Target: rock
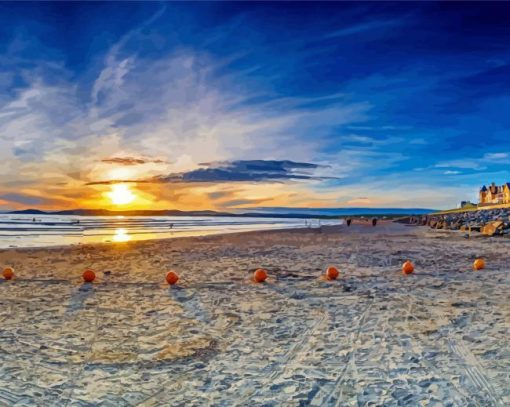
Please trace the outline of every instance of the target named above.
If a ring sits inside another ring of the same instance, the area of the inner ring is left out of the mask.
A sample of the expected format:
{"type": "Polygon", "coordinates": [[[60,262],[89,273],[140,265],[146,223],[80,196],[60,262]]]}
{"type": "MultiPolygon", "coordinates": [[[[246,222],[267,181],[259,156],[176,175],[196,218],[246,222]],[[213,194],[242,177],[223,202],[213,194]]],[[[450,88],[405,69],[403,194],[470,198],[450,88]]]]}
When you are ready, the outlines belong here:
{"type": "Polygon", "coordinates": [[[502,231],[504,225],[502,221],[495,221],[487,224],[481,230],[482,234],[489,236],[492,236],[496,234],[500,234],[500,231],[502,231]]]}

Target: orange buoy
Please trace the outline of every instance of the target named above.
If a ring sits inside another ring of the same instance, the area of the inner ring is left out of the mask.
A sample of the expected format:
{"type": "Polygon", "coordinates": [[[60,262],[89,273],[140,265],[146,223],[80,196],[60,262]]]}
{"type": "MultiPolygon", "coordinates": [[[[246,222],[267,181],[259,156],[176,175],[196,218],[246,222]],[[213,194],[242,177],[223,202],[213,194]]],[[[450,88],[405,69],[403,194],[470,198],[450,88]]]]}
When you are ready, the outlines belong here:
{"type": "Polygon", "coordinates": [[[88,283],[90,283],[94,281],[96,277],[95,272],[91,269],[87,269],[83,272],[82,276],[83,280],[88,283]]]}
{"type": "Polygon", "coordinates": [[[3,277],[7,280],[11,280],[13,278],[14,274],[14,269],[11,267],[5,267],[2,273],[3,277]]]}
{"type": "Polygon", "coordinates": [[[338,268],[331,266],[329,268],[328,266],[326,273],[326,277],[330,280],[335,280],[338,278],[339,274],[338,268]]]}
{"type": "Polygon", "coordinates": [[[414,266],[411,261],[410,262],[409,260],[404,263],[403,262],[402,268],[402,272],[405,274],[409,274],[413,273],[414,269],[414,266]]]}
{"type": "Polygon", "coordinates": [[[479,258],[478,258],[474,261],[473,265],[473,269],[476,270],[480,270],[485,268],[485,261],[483,259],[479,258]]]}
{"type": "Polygon", "coordinates": [[[177,283],[179,279],[179,277],[177,273],[173,271],[169,271],[166,275],[166,280],[169,285],[173,285],[177,283]]]}
{"type": "Polygon", "coordinates": [[[262,269],[257,269],[254,273],[254,281],[258,283],[261,283],[263,282],[268,278],[266,270],[262,269]]]}

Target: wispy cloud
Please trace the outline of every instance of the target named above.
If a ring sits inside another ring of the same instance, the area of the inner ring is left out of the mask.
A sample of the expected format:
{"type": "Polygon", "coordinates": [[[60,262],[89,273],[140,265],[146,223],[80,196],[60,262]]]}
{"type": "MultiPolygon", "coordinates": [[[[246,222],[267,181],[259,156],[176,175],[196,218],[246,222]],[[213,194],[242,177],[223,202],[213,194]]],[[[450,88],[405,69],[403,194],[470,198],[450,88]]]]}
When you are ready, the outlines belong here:
{"type": "Polygon", "coordinates": [[[124,165],[128,166],[135,165],[141,165],[149,163],[161,164],[162,163],[167,163],[165,160],[157,159],[140,158],[130,157],[113,157],[111,158],[106,158],[101,160],[101,162],[109,164],[124,165]]]}
{"type": "Polygon", "coordinates": [[[460,159],[442,162],[435,165],[436,168],[456,168],[460,169],[481,170],[486,169],[486,166],[482,164],[481,160],[478,158],[474,158],[472,159],[460,159]]]}
{"type": "Polygon", "coordinates": [[[26,205],[39,205],[45,202],[47,200],[45,199],[40,197],[27,195],[18,193],[6,193],[8,194],[4,194],[0,195],[0,200],[1,200],[20,203],[26,205]]]}
{"type": "Polygon", "coordinates": [[[84,184],[88,186],[103,185],[126,184],[139,184],[154,183],[158,183],[157,179],[108,179],[110,180],[98,181],[91,181],[84,184]]]}
{"type": "Polygon", "coordinates": [[[346,37],[373,31],[379,31],[385,29],[393,28],[397,26],[401,26],[405,21],[405,19],[384,19],[378,20],[369,21],[345,27],[330,33],[325,36],[326,39],[333,38],[337,38],[346,37]]]}
{"type": "Polygon", "coordinates": [[[509,158],[510,156],[508,153],[500,152],[496,153],[486,153],[484,156],[484,158],[491,160],[500,160],[509,158]]]}
{"type": "Polygon", "coordinates": [[[510,154],[502,152],[498,152],[496,153],[485,153],[482,157],[478,156],[442,162],[436,164],[435,167],[438,168],[463,169],[467,169],[472,170],[481,171],[485,170],[490,167],[496,167],[505,166],[510,164],[510,154]]]}

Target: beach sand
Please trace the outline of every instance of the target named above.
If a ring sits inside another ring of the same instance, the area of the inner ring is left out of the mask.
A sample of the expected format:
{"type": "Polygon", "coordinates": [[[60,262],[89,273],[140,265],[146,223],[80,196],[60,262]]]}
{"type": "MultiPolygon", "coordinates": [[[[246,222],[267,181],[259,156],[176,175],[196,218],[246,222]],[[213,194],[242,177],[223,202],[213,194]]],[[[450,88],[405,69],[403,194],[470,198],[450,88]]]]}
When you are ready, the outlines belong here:
{"type": "Polygon", "coordinates": [[[228,235],[42,249],[12,249],[0,251],[0,265],[13,265],[17,279],[9,281],[0,280],[0,406],[208,406],[363,406],[367,405],[452,406],[510,406],[510,340],[509,270],[510,238],[464,238],[458,233],[384,222],[376,227],[361,224],[317,229],[239,233],[228,235]],[[269,273],[268,283],[256,284],[250,280],[254,269],[264,266],[269,273]],[[342,272],[337,282],[320,278],[328,265],[336,265],[342,272]],[[174,268],[181,276],[178,286],[170,288],[164,281],[165,272],[174,268]],[[87,266],[96,269],[98,277],[93,284],[82,284],[81,273],[87,266]],[[400,272],[401,263],[409,258],[415,263],[415,273],[406,277],[400,272]],[[478,255],[487,259],[487,269],[472,272],[472,262],[478,255]]]}

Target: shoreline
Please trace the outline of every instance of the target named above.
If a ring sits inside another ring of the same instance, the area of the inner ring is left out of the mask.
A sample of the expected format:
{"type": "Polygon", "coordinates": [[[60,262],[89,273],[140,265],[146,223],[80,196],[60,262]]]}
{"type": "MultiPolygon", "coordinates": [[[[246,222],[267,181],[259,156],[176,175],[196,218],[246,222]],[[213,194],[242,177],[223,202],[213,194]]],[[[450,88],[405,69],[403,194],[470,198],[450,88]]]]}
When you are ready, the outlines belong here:
{"type": "MultiPolygon", "coordinates": [[[[164,242],[185,239],[196,239],[220,236],[231,236],[252,234],[267,233],[295,232],[326,233],[333,233],[344,228],[348,231],[352,230],[344,224],[336,225],[324,225],[320,226],[271,229],[245,230],[243,231],[222,231],[220,232],[204,233],[198,230],[196,235],[191,235],[170,237],[143,239],[137,239],[133,240],[116,242],[112,241],[76,243],[58,245],[38,246],[24,246],[0,248],[0,256],[3,252],[12,251],[41,250],[77,249],[91,246],[96,246],[100,247],[107,246],[116,246],[120,247],[136,245],[142,243],[149,243],[164,242]]],[[[367,221],[360,221],[353,218],[352,226],[356,225],[366,227],[372,230],[383,225],[392,224],[398,224],[391,220],[380,220],[375,228],[367,221]]],[[[419,225],[406,225],[406,227],[413,226],[419,225]]]]}
{"type": "MultiPolygon", "coordinates": [[[[265,218],[261,220],[246,220],[204,217],[174,220],[169,218],[158,220],[151,218],[141,221],[132,218],[110,219],[106,220],[96,218],[85,221],[79,224],[73,223],[72,227],[54,229],[52,225],[42,229],[37,223],[28,222],[29,227],[20,229],[15,221],[11,226],[4,229],[0,238],[0,245],[3,249],[29,247],[59,247],[73,245],[78,246],[93,243],[107,243],[112,244],[131,241],[150,240],[192,236],[199,236],[250,231],[276,230],[307,227],[304,221],[293,219],[265,218]]],[[[316,227],[320,224],[326,225],[341,224],[342,220],[315,220],[312,226],[316,227]]]]}
{"type": "MultiPolygon", "coordinates": [[[[202,234],[202,231],[197,231],[195,235],[191,235],[170,237],[143,239],[137,239],[133,240],[116,242],[112,241],[78,243],[76,243],[58,245],[38,246],[26,246],[14,247],[0,248],[0,254],[5,251],[18,250],[25,250],[36,249],[45,250],[75,248],[81,248],[89,246],[116,246],[135,245],[144,242],[162,242],[183,239],[187,239],[204,238],[213,236],[236,235],[240,234],[280,232],[294,231],[318,230],[320,228],[314,227],[301,227],[297,228],[266,229],[239,231],[234,231],[230,232],[226,231],[207,233],[202,234]]],[[[330,225],[328,226],[320,226],[322,228],[328,228],[340,226],[342,225],[330,225]]]]}

